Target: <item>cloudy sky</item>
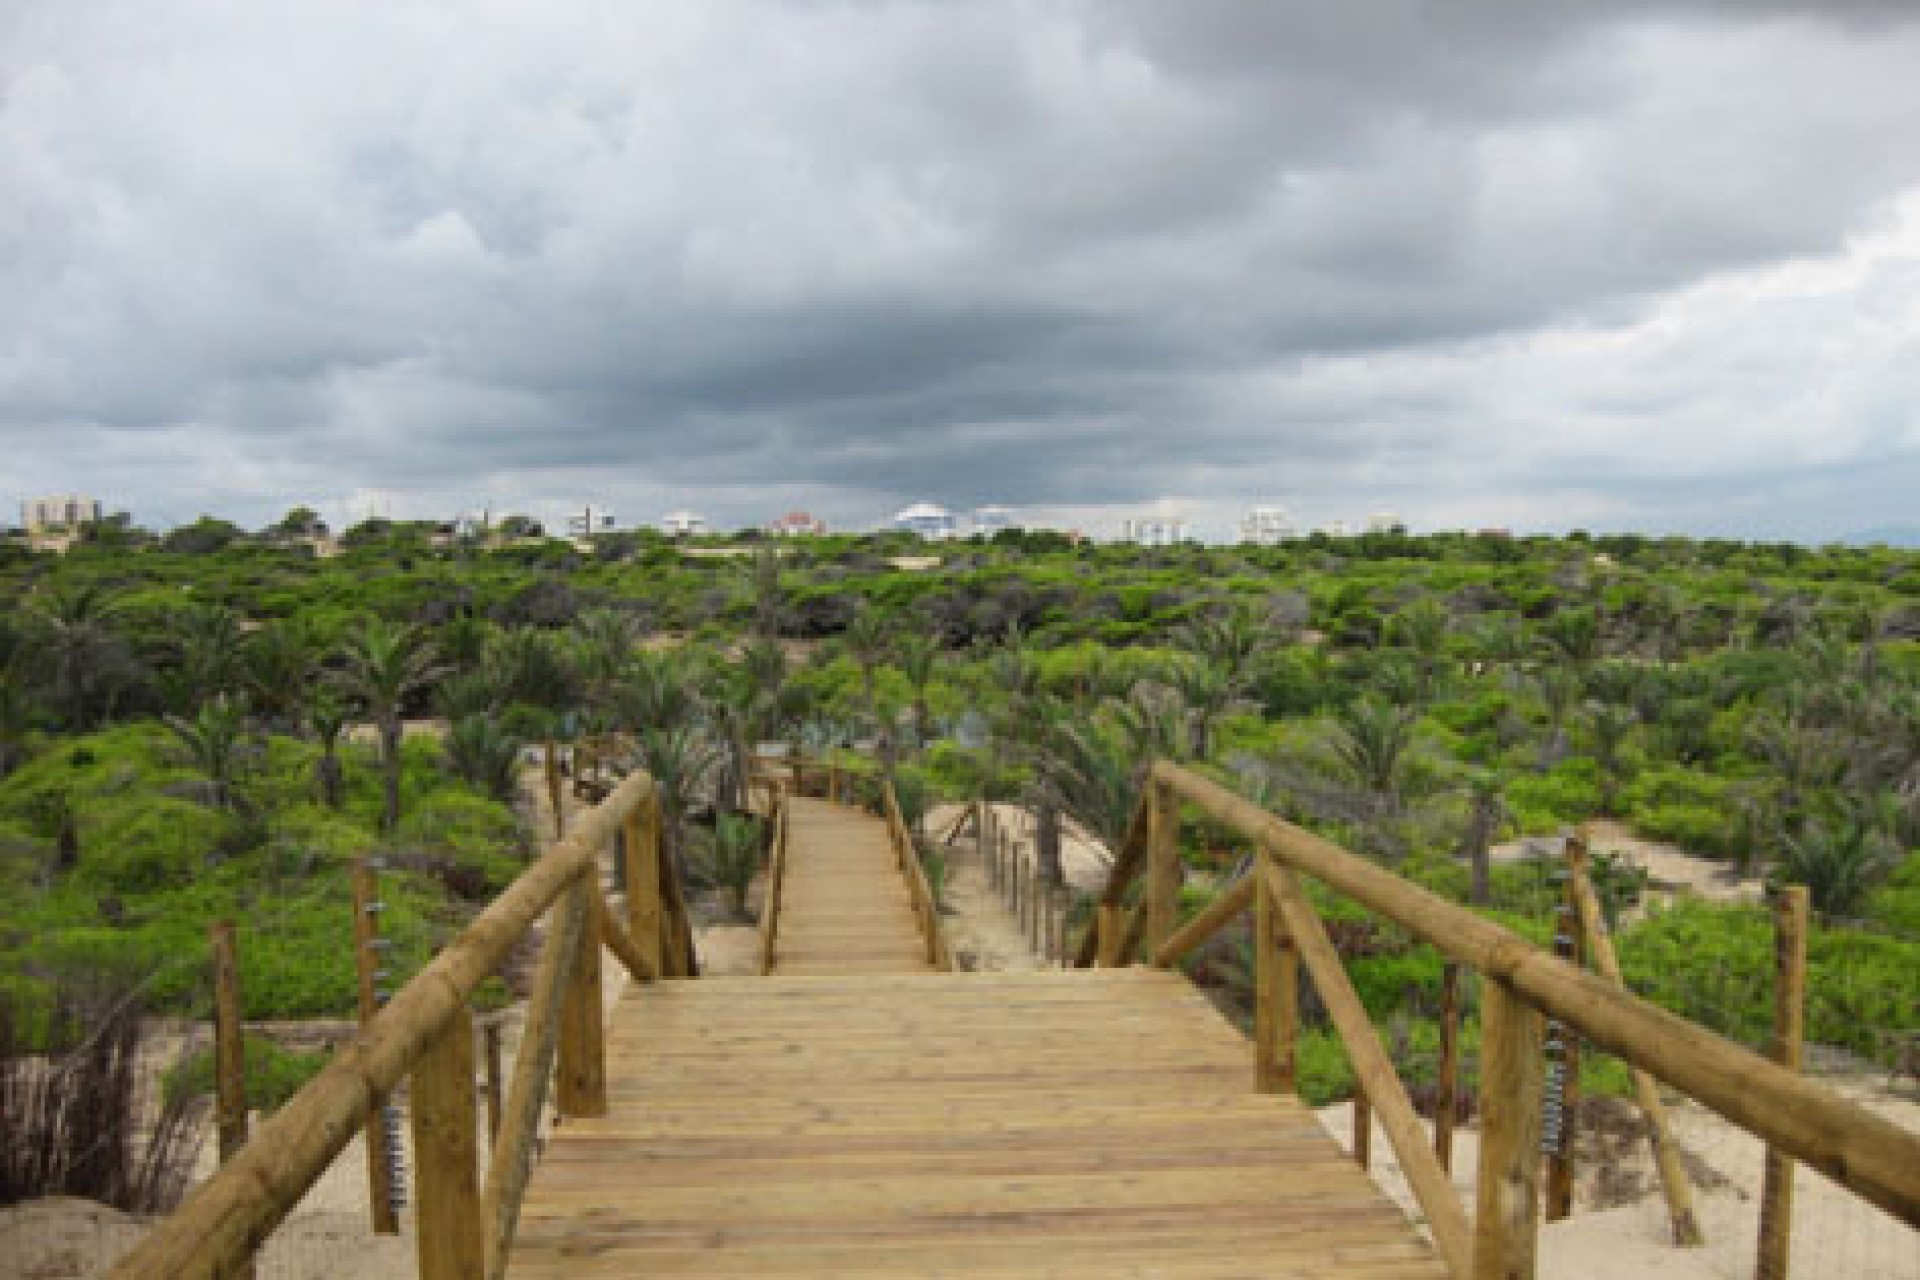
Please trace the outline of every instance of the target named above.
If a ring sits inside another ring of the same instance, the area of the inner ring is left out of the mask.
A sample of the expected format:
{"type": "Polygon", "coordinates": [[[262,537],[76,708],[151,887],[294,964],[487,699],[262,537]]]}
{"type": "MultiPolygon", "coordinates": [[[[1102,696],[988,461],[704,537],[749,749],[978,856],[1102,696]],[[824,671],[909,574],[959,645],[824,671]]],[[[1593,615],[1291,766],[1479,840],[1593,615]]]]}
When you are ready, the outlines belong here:
{"type": "Polygon", "coordinates": [[[1913,523],[1920,441],[1920,5],[1881,4],[1137,0],[795,3],[382,0],[0,0],[0,491],[89,491],[159,527],[212,511],[255,525],[302,501],[337,519],[603,506],[632,523],[687,505],[730,527],[798,506],[858,528],[906,502],[1003,503],[1100,532],[1131,511],[1178,511],[1218,535],[1252,502],[1281,502],[1307,524],[1394,510],[1416,528],[1635,529],[1823,539],[1913,523]]]}

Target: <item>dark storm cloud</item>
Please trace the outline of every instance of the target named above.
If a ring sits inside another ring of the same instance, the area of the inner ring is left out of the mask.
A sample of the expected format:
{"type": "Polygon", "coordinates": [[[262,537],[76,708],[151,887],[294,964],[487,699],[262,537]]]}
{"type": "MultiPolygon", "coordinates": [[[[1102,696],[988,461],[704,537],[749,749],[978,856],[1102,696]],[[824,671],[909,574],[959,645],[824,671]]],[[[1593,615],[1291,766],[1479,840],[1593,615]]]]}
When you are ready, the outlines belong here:
{"type": "Polygon", "coordinates": [[[1316,518],[1390,502],[1418,523],[1689,523],[1717,493],[1766,532],[1889,523],[1849,495],[1859,458],[1910,475],[1919,441],[1910,358],[1920,337],[1917,29],[1905,5],[1458,3],[659,4],[272,6],[180,2],[165,6],[25,4],[0,13],[0,429],[17,490],[88,488],[144,513],[219,508],[260,520],[295,502],[382,495],[405,511],[613,500],[635,519],[690,503],[731,524],[799,503],[857,523],[916,496],[1096,513],[1172,498],[1217,522],[1248,501],[1281,496],[1316,518]],[[1738,502],[1786,459],[1827,480],[1794,488],[1792,518],[1738,502]]]}

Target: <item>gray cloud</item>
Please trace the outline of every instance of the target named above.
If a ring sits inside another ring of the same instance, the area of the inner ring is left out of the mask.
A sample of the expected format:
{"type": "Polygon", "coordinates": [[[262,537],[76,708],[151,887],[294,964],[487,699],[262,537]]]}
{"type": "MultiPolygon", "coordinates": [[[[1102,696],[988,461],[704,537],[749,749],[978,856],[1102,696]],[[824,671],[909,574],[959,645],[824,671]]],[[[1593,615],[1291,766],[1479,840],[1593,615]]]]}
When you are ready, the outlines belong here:
{"type": "Polygon", "coordinates": [[[377,7],[180,0],[166,6],[17,4],[0,13],[0,431],[11,489],[89,488],[156,521],[217,509],[261,521],[297,501],[390,502],[397,513],[596,500],[640,520],[682,503],[743,523],[799,503],[858,524],[916,496],[1069,510],[1094,524],[1132,505],[1170,500],[1219,529],[1247,501],[1278,498],[1319,519],[1391,504],[1418,524],[1617,525],[1824,536],[1903,517],[1903,491],[1867,478],[1919,475],[1913,359],[1920,342],[1919,26],[1903,4],[1378,5],[861,3],[484,6],[455,15],[425,0],[377,7]]]}

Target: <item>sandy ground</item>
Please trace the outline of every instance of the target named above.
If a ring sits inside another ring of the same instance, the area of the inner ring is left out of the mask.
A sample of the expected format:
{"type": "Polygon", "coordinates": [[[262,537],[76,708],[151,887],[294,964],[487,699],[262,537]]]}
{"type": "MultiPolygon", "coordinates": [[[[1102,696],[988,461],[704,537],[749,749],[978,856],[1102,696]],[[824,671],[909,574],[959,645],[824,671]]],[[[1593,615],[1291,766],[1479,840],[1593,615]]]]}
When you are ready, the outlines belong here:
{"type": "MultiPolygon", "coordinates": [[[[1612,820],[1597,820],[1589,824],[1591,851],[1615,855],[1649,872],[1649,885],[1634,915],[1683,895],[1724,902],[1764,902],[1765,888],[1763,879],[1739,876],[1726,862],[1693,855],[1678,846],[1637,836],[1626,825],[1612,820]]],[[[1562,842],[1559,837],[1529,837],[1492,846],[1491,855],[1495,862],[1513,862],[1535,857],[1559,858],[1562,842]]]]}

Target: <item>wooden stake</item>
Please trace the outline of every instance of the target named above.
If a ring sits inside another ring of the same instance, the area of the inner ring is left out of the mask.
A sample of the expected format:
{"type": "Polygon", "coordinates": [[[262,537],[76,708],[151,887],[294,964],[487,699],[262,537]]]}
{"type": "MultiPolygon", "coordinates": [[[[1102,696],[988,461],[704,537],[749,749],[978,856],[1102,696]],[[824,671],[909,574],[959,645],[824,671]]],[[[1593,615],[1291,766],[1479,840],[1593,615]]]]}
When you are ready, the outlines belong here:
{"type": "Polygon", "coordinates": [[[1435,1152],[1442,1169],[1451,1172],[1451,1160],[1458,1092],[1460,1003],[1460,966],[1450,961],[1443,966],[1439,1020],[1440,1045],[1437,1073],[1434,1130],[1435,1152]]]}
{"type": "Polygon", "coordinates": [[[1165,783],[1154,781],[1149,783],[1147,847],[1146,931],[1145,938],[1147,953],[1153,956],[1174,931],[1178,923],[1178,896],[1181,874],[1178,844],[1179,801],[1176,793],[1165,783]]]}
{"type": "Polygon", "coordinates": [[[1370,1099],[1432,1231],[1438,1253],[1455,1275],[1465,1272],[1471,1249],[1471,1232],[1460,1198],[1429,1150],[1424,1129],[1326,930],[1291,869],[1269,860],[1260,869],[1353,1065],[1357,1082],[1370,1099]]]}
{"type": "MultiPolygon", "coordinates": [[[[228,920],[210,924],[210,952],[212,961],[217,1140],[219,1161],[223,1165],[235,1157],[246,1143],[248,1127],[241,992],[237,972],[237,946],[234,925],[228,920]]],[[[238,1273],[238,1280],[250,1280],[255,1273],[253,1259],[249,1259],[238,1273]]]]}
{"type": "MultiPolygon", "coordinates": [[[[1794,885],[1782,888],[1775,901],[1775,1020],[1771,1056],[1781,1065],[1798,1072],[1802,1065],[1808,929],[1810,901],[1807,887],[1794,885]]],[[[1770,1145],[1766,1150],[1755,1275],[1760,1280],[1787,1280],[1791,1254],[1794,1160],[1770,1145]]]]}
{"type": "Polygon", "coordinates": [[[471,1013],[462,1005],[428,1044],[413,1069],[411,1095],[412,1134],[417,1165],[418,1203],[416,1218],[418,1274],[421,1280],[469,1280],[483,1273],[482,1222],[477,1170],[478,1159],[471,1013]]]}
{"type": "Polygon", "coordinates": [[[1259,862],[1248,880],[1255,885],[1254,939],[1256,972],[1255,989],[1255,1088],[1262,1093],[1292,1093],[1296,1087],[1295,1055],[1298,1018],[1298,977],[1299,955],[1265,877],[1258,872],[1259,862]]]}
{"type": "Polygon", "coordinates": [[[598,892],[594,867],[585,869],[569,893],[582,901],[582,926],[560,1016],[558,1108],[565,1117],[593,1117],[607,1114],[603,1021],[601,945],[598,914],[591,909],[591,895],[598,892]]]}
{"type": "Polygon", "coordinates": [[[1531,1280],[1535,1275],[1538,1219],[1544,1018],[1499,981],[1490,978],[1482,983],[1481,1018],[1482,1031],[1480,1101],[1481,1137],[1471,1271],[1472,1280],[1531,1280]]]}
{"type": "MultiPolygon", "coordinates": [[[[377,971],[383,966],[384,954],[379,945],[377,884],[370,864],[364,859],[356,859],[351,866],[359,1018],[363,1028],[378,1013],[381,1003],[377,989],[377,971]]],[[[373,1232],[380,1234],[398,1234],[394,1173],[395,1154],[390,1146],[384,1111],[386,1096],[373,1097],[364,1118],[362,1128],[368,1164],[369,1204],[373,1232]]]]}
{"type": "MultiPolygon", "coordinates": [[[[1692,1203],[1691,1188],[1671,1133],[1657,1083],[1650,1073],[1635,1067],[1632,1071],[1636,1100],[1646,1122],[1648,1137],[1668,1206],[1675,1244],[1688,1247],[1704,1244],[1704,1236],[1692,1203]]],[[[1626,989],[1599,899],[1592,886],[1587,869],[1588,846],[1584,831],[1568,841],[1565,848],[1570,885],[1584,947],[1601,977],[1618,989],[1626,989]]]]}

